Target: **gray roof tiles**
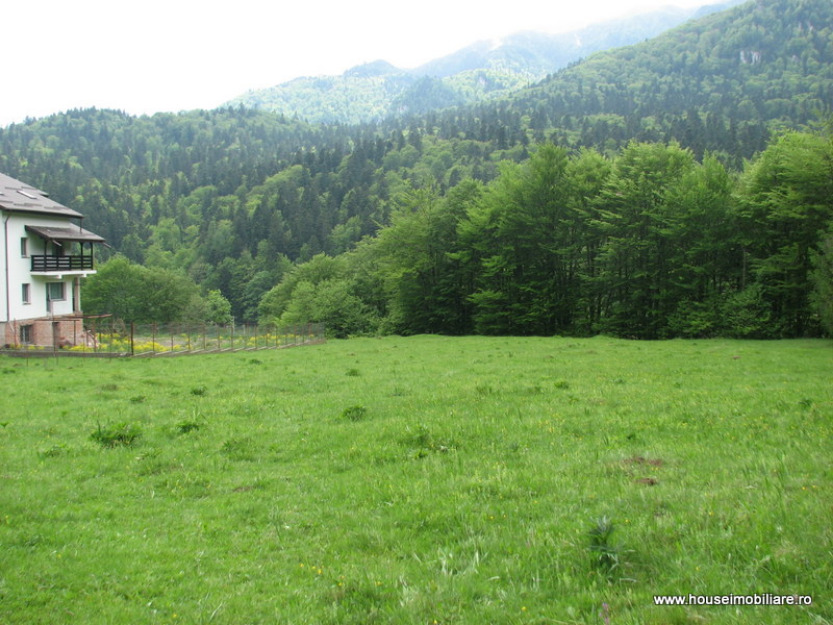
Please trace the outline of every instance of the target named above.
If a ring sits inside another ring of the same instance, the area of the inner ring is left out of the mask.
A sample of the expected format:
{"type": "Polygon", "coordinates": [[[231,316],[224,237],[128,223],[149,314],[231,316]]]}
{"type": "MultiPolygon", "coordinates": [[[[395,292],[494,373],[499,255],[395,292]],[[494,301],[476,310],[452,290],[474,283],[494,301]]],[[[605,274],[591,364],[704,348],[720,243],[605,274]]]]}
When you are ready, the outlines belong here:
{"type": "Polygon", "coordinates": [[[80,213],[49,198],[46,193],[0,172],[0,209],[12,212],[22,212],[49,215],[56,215],[71,218],[83,218],[80,213]]]}

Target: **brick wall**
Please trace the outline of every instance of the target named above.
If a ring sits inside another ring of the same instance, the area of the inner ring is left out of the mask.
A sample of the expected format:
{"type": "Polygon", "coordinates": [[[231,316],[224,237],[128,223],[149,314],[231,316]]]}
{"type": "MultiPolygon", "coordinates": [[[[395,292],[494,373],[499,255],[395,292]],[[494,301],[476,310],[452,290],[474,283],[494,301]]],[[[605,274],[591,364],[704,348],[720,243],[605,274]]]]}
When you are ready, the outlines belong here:
{"type": "Polygon", "coordinates": [[[22,332],[28,332],[29,345],[45,347],[70,347],[77,344],[85,344],[86,338],[84,333],[82,319],[70,316],[71,317],[56,317],[52,319],[42,319],[22,320],[6,323],[2,333],[3,339],[3,345],[18,346],[22,344],[22,332]],[[21,330],[28,325],[29,331],[21,330]]]}

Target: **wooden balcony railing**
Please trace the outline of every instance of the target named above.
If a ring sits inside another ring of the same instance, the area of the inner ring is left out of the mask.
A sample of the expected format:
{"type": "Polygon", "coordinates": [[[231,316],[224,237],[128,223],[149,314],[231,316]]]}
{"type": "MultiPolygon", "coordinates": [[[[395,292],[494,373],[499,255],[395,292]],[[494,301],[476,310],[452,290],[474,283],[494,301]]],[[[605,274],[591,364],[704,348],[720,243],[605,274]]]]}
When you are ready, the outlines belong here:
{"type": "Polygon", "coordinates": [[[93,270],[93,256],[81,256],[77,255],[63,256],[31,255],[31,272],[53,272],[68,271],[93,270]]]}

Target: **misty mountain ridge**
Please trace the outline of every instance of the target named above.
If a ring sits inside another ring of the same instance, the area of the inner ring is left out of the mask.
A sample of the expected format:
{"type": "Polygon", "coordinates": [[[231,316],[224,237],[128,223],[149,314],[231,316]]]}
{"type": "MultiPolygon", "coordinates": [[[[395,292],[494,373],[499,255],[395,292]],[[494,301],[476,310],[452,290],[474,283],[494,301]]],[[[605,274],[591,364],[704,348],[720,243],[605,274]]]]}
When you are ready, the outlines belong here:
{"type": "Polygon", "coordinates": [[[399,68],[382,59],[352,67],[339,76],[300,77],[272,87],[249,91],[225,104],[279,113],[317,123],[363,123],[406,114],[414,114],[504,97],[596,52],[631,45],[656,36],[685,22],[738,5],[744,0],[729,1],[695,8],[666,7],[650,13],[600,22],[568,33],[550,34],[532,31],[521,31],[499,39],[477,41],[453,53],[410,69],[399,68]]]}

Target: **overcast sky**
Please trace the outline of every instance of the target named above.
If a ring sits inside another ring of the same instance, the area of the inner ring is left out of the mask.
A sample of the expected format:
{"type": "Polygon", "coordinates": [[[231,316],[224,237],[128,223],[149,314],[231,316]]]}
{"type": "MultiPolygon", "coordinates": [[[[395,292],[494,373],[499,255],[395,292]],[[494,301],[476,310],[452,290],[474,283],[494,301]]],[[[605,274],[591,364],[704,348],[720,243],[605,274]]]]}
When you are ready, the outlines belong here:
{"type": "Polygon", "coordinates": [[[3,84],[0,94],[0,126],[75,108],[91,107],[120,109],[134,115],[215,107],[246,91],[275,85],[299,76],[339,74],[356,65],[382,58],[402,68],[414,67],[480,40],[502,37],[524,29],[553,33],[569,31],[592,23],[666,6],[698,6],[712,3],[708,0],[519,0],[492,3],[501,9],[490,9],[483,0],[423,0],[398,3],[384,0],[229,0],[219,3],[190,0],[143,0],[137,3],[108,0],[9,0],[3,8],[3,84]]]}

